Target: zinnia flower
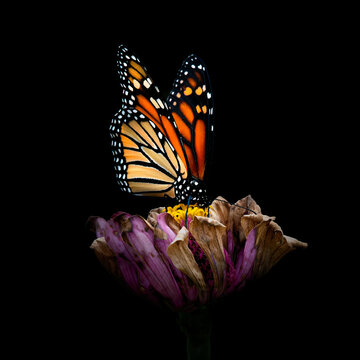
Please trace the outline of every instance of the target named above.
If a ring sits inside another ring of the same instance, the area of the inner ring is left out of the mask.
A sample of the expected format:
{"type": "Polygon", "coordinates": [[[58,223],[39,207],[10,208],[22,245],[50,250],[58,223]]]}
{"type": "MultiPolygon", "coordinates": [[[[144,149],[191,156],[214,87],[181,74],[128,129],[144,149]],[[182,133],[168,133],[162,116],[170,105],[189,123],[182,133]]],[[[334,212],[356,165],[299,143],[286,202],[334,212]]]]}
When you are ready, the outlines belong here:
{"type": "Polygon", "coordinates": [[[158,304],[167,304],[172,310],[187,311],[196,309],[221,297],[242,289],[247,281],[264,275],[287,253],[297,248],[306,248],[307,244],[285,235],[273,217],[262,214],[260,208],[251,197],[247,196],[231,206],[225,199],[219,197],[205,210],[191,204],[187,210],[183,203],[171,208],[159,208],[151,210],[147,218],[122,212],[115,213],[108,221],[100,217],[94,217],[90,220],[94,225],[97,237],[91,246],[98,258],[108,271],[128,284],[132,290],[158,304]]]}

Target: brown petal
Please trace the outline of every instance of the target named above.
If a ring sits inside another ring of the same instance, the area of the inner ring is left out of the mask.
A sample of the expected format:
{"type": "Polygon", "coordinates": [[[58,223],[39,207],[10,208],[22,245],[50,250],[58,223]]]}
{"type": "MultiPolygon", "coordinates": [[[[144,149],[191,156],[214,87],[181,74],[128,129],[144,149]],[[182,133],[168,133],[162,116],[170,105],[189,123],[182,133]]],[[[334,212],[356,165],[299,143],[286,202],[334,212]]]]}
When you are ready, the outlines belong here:
{"type": "Polygon", "coordinates": [[[227,236],[226,227],[216,220],[205,217],[195,216],[189,227],[190,232],[198,244],[204,252],[210,264],[214,277],[214,285],[219,294],[223,291],[224,281],[224,275],[226,266],[224,252],[224,245],[227,240],[227,236]]]}
{"type": "Polygon", "coordinates": [[[98,259],[108,272],[118,278],[122,278],[120,271],[120,269],[117,264],[115,255],[110,249],[108,246],[104,237],[102,237],[94,240],[90,248],[93,249],[98,259]]]}
{"type": "MultiPolygon", "coordinates": [[[[289,252],[298,247],[307,247],[307,244],[290,237],[284,236],[279,225],[274,222],[271,218],[264,216],[264,220],[255,226],[256,232],[256,241],[255,246],[257,251],[253,270],[253,277],[260,277],[267,273],[277,262],[289,252]]],[[[247,235],[253,228],[247,225],[245,233],[247,235]]],[[[242,220],[243,224],[252,217],[245,217],[242,220]]],[[[252,220],[254,220],[253,216],[252,220]]]]}
{"type": "Polygon", "coordinates": [[[172,231],[175,235],[176,234],[180,231],[181,227],[180,225],[170,214],[166,213],[161,213],[160,217],[158,217],[156,221],[158,221],[154,224],[154,228],[153,230],[156,237],[163,240],[167,240],[171,241],[173,239],[169,240],[169,236],[172,231]],[[170,232],[166,229],[168,228],[171,230],[170,232]]]}
{"type": "Polygon", "coordinates": [[[212,218],[216,220],[222,224],[228,227],[230,207],[232,205],[219,195],[212,203],[211,205],[210,212],[210,218],[212,218]]]}
{"type": "Polygon", "coordinates": [[[157,218],[158,214],[162,213],[164,209],[164,207],[159,207],[151,210],[150,211],[147,218],[147,221],[154,229],[157,223],[157,218]]]}
{"type": "Polygon", "coordinates": [[[246,239],[245,233],[242,227],[241,219],[249,214],[253,216],[258,216],[258,218],[262,220],[261,209],[252,198],[250,194],[235,203],[236,204],[231,206],[229,215],[228,228],[233,234],[235,242],[239,242],[241,244],[245,243],[246,239]],[[256,212],[258,214],[256,215],[246,209],[249,209],[256,212]]]}
{"type": "Polygon", "coordinates": [[[194,284],[199,288],[200,296],[205,297],[207,292],[207,287],[204,278],[200,269],[198,265],[195,260],[194,256],[188,246],[189,238],[189,232],[184,226],[179,232],[173,242],[168,246],[167,250],[167,254],[175,266],[177,268],[190,278],[194,284]]]}
{"type": "MultiPolygon", "coordinates": [[[[256,212],[257,214],[261,214],[261,209],[260,207],[251,196],[252,195],[248,195],[240,200],[238,200],[235,204],[246,208],[256,212]]],[[[244,215],[245,213],[247,214],[249,213],[248,210],[244,209],[243,208],[244,215]]]]}
{"type": "Polygon", "coordinates": [[[289,246],[293,249],[299,248],[303,248],[304,249],[308,247],[308,244],[304,242],[302,242],[292,237],[285,235],[284,236],[285,240],[286,239],[288,246],[289,246]]]}
{"type": "MultiPolygon", "coordinates": [[[[270,217],[266,215],[260,214],[252,214],[250,215],[245,215],[241,218],[240,223],[241,221],[241,227],[244,233],[245,238],[246,238],[249,232],[255,227],[259,224],[264,221],[273,220],[275,220],[275,217],[270,217]]],[[[276,224],[276,226],[278,226],[275,222],[272,224],[276,224]]]]}

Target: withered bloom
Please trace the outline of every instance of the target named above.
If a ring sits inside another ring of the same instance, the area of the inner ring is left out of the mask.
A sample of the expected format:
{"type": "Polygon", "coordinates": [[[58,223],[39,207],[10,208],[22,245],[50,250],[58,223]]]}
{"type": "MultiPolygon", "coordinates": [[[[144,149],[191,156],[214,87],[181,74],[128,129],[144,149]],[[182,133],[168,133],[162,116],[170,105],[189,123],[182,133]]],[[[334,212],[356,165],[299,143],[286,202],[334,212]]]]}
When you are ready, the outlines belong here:
{"type": "Polygon", "coordinates": [[[136,293],[147,296],[152,301],[159,304],[165,303],[174,310],[183,311],[191,311],[218,298],[240,290],[248,280],[263,276],[287,253],[297,248],[306,248],[307,244],[285,235],[273,217],[261,214],[260,206],[248,195],[233,206],[220,197],[213,201],[209,210],[191,206],[188,210],[187,228],[185,224],[186,206],[181,204],[172,208],[159,208],[151,210],[147,218],[118,211],[108,221],[99,217],[92,218],[97,237],[91,246],[98,258],[108,271],[128,284],[136,293]]]}

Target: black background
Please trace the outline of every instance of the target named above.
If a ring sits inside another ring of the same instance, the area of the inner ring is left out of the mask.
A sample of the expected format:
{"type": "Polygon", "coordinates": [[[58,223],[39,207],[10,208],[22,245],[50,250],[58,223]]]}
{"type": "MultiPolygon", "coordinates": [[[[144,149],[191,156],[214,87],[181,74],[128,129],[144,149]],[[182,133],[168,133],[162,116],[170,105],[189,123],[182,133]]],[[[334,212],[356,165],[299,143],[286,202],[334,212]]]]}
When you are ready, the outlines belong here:
{"type": "MultiPolygon", "coordinates": [[[[333,117],[337,109],[331,97],[335,75],[328,77],[334,63],[332,43],[337,35],[315,17],[270,17],[265,22],[255,20],[242,23],[243,17],[231,16],[228,22],[226,16],[205,18],[197,24],[190,14],[187,21],[177,22],[170,17],[164,26],[159,20],[156,27],[143,16],[109,28],[91,19],[77,26],[77,18],[72,20],[70,30],[65,35],[61,31],[44,43],[48,51],[44,63],[55,62],[48,81],[58,84],[49,104],[57,123],[52,129],[51,143],[56,166],[49,160],[45,184],[51,184],[48,194],[52,206],[43,213],[52,213],[51,235],[44,243],[47,250],[39,272],[40,299],[33,297],[41,313],[40,338],[57,353],[81,356],[97,354],[103,358],[140,359],[146,356],[161,359],[185,359],[185,340],[170,311],[154,307],[117,284],[104,270],[89,247],[95,237],[86,226],[87,217],[95,215],[108,218],[116,211],[121,210],[146,216],[149,210],[163,204],[162,200],[138,198],[121,193],[116,184],[113,171],[108,129],[112,117],[121,104],[121,93],[116,68],[116,49],[119,44],[125,44],[142,60],[165,98],[170,89],[177,71],[185,57],[194,52],[208,65],[215,104],[215,151],[208,186],[214,197],[220,194],[232,203],[249,194],[258,202],[264,214],[275,216],[284,233],[309,244],[309,248],[291,253],[284,258],[262,279],[249,285],[243,292],[223,300],[213,307],[213,328],[212,343],[214,359],[243,358],[244,351],[257,357],[274,355],[283,358],[313,354],[317,356],[336,348],[341,329],[334,324],[339,315],[333,310],[334,288],[338,271],[332,267],[329,252],[336,240],[322,228],[324,203],[328,196],[328,180],[333,174],[332,155],[338,150],[332,146],[333,117]],[[146,26],[134,28],[141,22],[146,26]]],[[[40,317],[37,311],[34,317],[38,322],[40,317]]]]}

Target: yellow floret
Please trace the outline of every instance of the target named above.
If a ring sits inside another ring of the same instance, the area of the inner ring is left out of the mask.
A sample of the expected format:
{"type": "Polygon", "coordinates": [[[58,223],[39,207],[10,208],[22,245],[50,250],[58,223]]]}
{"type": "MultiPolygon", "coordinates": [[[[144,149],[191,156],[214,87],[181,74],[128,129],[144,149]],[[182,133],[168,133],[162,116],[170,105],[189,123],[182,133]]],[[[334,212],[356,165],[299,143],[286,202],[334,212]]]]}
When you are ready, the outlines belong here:
{"type": "MultiPolygon", "coordinates": [[[[182,219],[185,222],[186,211],[187,205],[180,203],[180,204],[173,206],[175,207],[170,207],[164,208],[163,212],[167,212],[180,224],[182,219]]],[[[196,216],[202,216],[207,217],[209,213],[209,209],[210,207],[211,206],[203,208],[197,206],[199,205],[195,204],[193,205],[189,205],[187,215],[192,219],[196,216]]]]}

